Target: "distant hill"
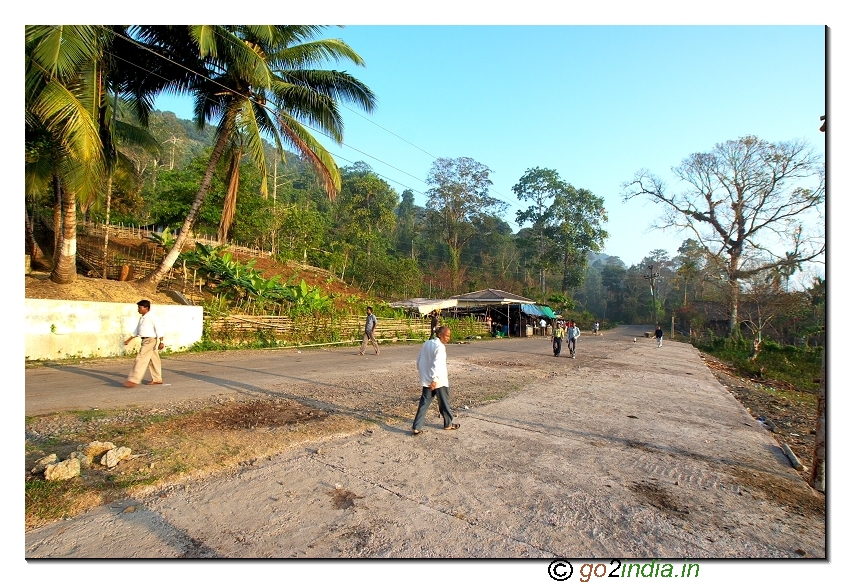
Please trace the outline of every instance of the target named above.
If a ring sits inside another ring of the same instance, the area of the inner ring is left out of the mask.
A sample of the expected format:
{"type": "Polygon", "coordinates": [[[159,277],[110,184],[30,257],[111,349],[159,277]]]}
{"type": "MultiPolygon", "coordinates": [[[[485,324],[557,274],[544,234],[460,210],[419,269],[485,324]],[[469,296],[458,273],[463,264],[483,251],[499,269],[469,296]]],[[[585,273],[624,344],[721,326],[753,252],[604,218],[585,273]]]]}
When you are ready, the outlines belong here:
{"type": "MultiPolygon", "coordinates": [[[[207,124],[202,131],[198,129],[194,121],[178,118],[174,112],[155,110],[149,118],[149,129],[153,135],[162,145],[162,159],[158,161],[158,165],[171,169],[183,169],[193,160],[204,154],[205,150],[214,146],[216,126],[207,124]]],[[[306,166],[297,154],[289,152],[286,158],[286,165],[299,171],[305,170],[306,166]]],[[[274,160],[274,149],[271,143],[264,140],[266,154],[269,161],[274,160]]]]}

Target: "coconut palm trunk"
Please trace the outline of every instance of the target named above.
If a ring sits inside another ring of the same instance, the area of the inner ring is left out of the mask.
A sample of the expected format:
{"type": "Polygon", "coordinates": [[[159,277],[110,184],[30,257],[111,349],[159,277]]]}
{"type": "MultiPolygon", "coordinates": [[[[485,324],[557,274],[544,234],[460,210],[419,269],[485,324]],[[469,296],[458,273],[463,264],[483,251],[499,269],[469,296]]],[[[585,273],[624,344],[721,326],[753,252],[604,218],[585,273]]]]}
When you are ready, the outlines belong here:
{"type": "Polygon", "coordinates": [[[56,226],[57,230],[61,228],[62,235],[60,239],[61,243],[56,251],[54,266],[50,278],[54,283],[61,284],[73,283],[76,279],[76,195],[63,188],[61,192],[62,207],[61,218],[61,225],[56,226]]]}
{"type": "Polygon", "coordinates": [[[208,165],[195,198],[173,246],[155,270],[141,280],[142,285],[155,286],[161,282],[173,266],[187,241],[191,236],[191,232],[195,225],[201,209],[211,186],[214,173],[217,165],[228,144],[232,132],[235,126],[235,112],[231,109],[226,113],[222,126],[219,130],[217,140],[212,151],[208,165]]]}
{"type": "Polygon", "coordinates": [[[52,180],[53,192],[53,247],[52,262],[55,267],[58,260],[60,247],[62,226],[62,189],[60,179],[55,173],[52,180]]]}
{"type": "Polygon", "coordinates": [[[32,265],[39,264],[43,264],[45,261],[43,254],[35,238],[35,234],[33,220],[30,216],[29,212],[25,208],[25,222],[27,242],[27,246],[29,250],[32,265]]]}

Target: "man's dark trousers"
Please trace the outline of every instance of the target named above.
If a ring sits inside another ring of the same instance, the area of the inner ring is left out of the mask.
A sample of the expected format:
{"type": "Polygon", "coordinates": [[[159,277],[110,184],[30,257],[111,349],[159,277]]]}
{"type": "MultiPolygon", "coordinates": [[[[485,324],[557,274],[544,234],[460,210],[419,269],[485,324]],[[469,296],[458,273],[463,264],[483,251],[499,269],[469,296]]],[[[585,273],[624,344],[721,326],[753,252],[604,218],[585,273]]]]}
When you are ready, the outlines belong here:
{"type": "Polygon", "coordinates": [[[553,346],[554,356],[559,356],[561,351],[562,345],[562,339],[559,337],[554,337],[553,342],[553,346]]]}
{"type": "Polygon", "coordinates": [[[426,386],[423,389],[416,416],[413,423],[413,430],[421,430],[428,409],[435,396],[439,396],[439,409],[444,421],[444,427],[448,427],[452,425],[453,417],[448,405],[449,401],[449,397],[448,393],[449,387],[439,387],[433,390],[426,386]]]}

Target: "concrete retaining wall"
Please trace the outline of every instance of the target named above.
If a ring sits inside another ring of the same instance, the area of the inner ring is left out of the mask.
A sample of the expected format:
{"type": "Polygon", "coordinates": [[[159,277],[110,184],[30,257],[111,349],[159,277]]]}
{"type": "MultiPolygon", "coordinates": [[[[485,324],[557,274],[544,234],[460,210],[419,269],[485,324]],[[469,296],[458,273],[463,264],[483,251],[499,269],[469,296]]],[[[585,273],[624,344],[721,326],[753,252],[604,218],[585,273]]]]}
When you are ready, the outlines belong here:
{"type": "MultiPolygon", "coordinates": [[[[24,325],[26,361],[55,360],[70,358],[103,357],[137,353],[141,342],[138,338],[125,347],[124,340],[132,334],[139,319],[136,304],[35,299],[26,298],[25,303],[24,325]]],[[[203,326],[203,308],[199,306],[161,305],[153,304],[151,310],[164,329],[166,350],[177,351],[185,350],[201,339],[203,326]]]]}

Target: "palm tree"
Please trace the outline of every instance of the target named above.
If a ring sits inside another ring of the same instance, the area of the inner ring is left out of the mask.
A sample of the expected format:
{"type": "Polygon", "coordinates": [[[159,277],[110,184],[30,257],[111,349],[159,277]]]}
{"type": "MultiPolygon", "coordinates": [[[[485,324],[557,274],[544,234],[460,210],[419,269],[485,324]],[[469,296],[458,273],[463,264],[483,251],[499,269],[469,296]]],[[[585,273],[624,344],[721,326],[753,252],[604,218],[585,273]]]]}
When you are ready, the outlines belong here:
{"type": "Polygon", "coordinates": [[[104,38],[97,26],[27,26],[25,30],[25,49],[26,63],[25,86],[26,157],[25,174],[29,194],[52,185],[55,197],[54,229],[57,234],[51,278],[55,283],[72,283],[76,276],[76,198],[94,196],[104,172],[103,149],[97,121],[98,112],[97,91],[99,70],[96,65],[103,52],[104,38]]]}
{"type": "Polygon", "coordinates": [[[152,97],[167,79],[160,75],[149,81],[145,65],[152,57],[137,45],[114,41],[125,36],[126,27],[40,25],[26,27],[25,38],[26,73],[25,80],[26,162],[25,171],[28,194],[44,190],[52,184],[55,199],[54,226],[56,234],[52,278],[55,283],[72,283],[76,277],[76,216],[78,199],[87,207],[111,188],[112,178],[125,159],[117,149],[117,142],[130,140],[151,147],[151,139],[137,126],[118,119],[115,112],[120,96],[133,116],[145,126],[152,103],[152,97]]]}
{"type": "MultiPolygon", "coordinates": [[[[318,26],[240,25],[216,26],[194,25],[186,27],[145,26],[134,29],[134,36],[144,43],[182,59],[178,47],[194,46],[194,53],[185,56],[187,65],[194,73],[191,79],[182,79],[168,87],[174,92],[191,94],[195,100],[195,118],[201,129],[207,121],[217,122],[216,140],[197,194],[173,247],[156,270],[143,280],[154,285],[160,282],[173,265],[190,235],[211,185],[214,172],[227,149],[237,143],[256,164],[262,175],[262,193],[267,194],[267,169],[263,147],[263,136],[269,137],[282,155],[284,142],[312,164],[329,198],[334,199],[341,186],[339,170],[330,154],[308,131],[306,124],[313,125],[340,144],[343,136],[343,124],[337,101],[348,101],[369,112],[375,106],[375,97],[369,88],[344,71],[311,69],[328,59],[349,61],[362,66],[363,60],[348,45],[337,39],[311,40],[323,27],[318,26]]],[[[232,184],[239,167],[232,165],[228,183],[232,184]]]]}

